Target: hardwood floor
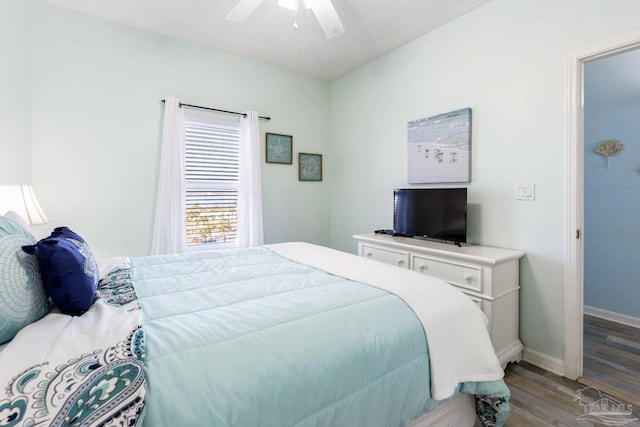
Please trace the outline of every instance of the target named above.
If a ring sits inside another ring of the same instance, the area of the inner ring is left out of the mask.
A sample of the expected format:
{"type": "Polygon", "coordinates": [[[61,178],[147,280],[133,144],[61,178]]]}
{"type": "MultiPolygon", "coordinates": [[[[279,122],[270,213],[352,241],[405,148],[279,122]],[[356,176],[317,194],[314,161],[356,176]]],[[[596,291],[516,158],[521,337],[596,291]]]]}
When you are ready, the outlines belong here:
{"type": "Polygon", "coordinates": [[[580,389],[590,386],[596,388],[599,392],[631,407],[632,414],[624,419],[636,418],[636,420],[606,425],[621,425],[640,427],[640,329],[615,323],[585,315],[584,328],[584,375],[576,382],[551,373],[527,363],[511,364],[506,369],[505,380],[512,393],[510,402],[511,410],[506,426],[513,427],[574,426],[600,426],[605,424],[576,418],[585,414],[585,409],[575,397],[580,389]]]}

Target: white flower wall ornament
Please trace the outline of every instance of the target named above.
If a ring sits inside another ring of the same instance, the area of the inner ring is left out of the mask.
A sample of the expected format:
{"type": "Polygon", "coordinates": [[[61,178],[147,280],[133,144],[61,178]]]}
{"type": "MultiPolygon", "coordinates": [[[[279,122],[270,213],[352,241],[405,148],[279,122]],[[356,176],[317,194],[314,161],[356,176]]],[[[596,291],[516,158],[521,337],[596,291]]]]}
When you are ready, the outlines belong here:
{"type": "Polygon", "coordinates": [[[618,140],[605,140],[596,145],[595,152],[602,155],[606,158],[606,163],[607,169],[609,166],[609,156],[616,156],[624,149],[624,145],[618,140]]]}

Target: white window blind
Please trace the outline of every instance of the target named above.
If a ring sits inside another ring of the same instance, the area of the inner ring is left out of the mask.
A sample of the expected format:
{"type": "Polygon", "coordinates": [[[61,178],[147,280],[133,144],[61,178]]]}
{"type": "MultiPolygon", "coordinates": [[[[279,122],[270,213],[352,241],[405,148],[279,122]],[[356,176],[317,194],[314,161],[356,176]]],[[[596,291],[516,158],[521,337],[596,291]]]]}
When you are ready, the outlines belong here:
{"type": "Polygon", "coordinates": [[[187,118],[185,125],[185,172],[186,244],[188,249],[206,248],[237,245],[238,227],[237,200],[238,196],[239,156],[239,124],[211,121],[194,121],[187,118]]]}

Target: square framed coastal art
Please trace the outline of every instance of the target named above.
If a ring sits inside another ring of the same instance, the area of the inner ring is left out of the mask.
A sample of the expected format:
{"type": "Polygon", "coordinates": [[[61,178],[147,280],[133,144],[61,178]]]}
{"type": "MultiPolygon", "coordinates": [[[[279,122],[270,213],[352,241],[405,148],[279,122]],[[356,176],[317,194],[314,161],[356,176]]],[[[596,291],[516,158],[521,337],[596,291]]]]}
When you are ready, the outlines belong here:
{"type": "Polygon", "coordinates": [[[292,164],[293,152],[293,137],[289,135],[266,133],[266,142],[265,146],[266,154],[266,162],[269,163],[292,164]]]}
{"type": "Polygon", "coordinates": [[[299,181],[322,181],[322,154],[299,153],[299,181]]]}
{"type": "Polygon", "coordinates": [[[434,116],[408,122],[408,184],[429,183],[455,183],[470,182],[471,146],[471,108],[466,108],[434,116]]]}

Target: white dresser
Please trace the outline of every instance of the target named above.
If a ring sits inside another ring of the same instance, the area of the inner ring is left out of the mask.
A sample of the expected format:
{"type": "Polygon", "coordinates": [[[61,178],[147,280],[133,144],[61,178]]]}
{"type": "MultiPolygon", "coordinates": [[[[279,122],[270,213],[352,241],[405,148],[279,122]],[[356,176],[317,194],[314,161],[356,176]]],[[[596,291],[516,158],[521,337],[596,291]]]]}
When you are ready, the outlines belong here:
{"type": "Polygon", "coordinates": [[[450,244],[410,238],[371,233],[352,236],[358,241],[358,255],[440,278],[460,289],[472,299],[486,315],[489,323],[488,327],[493,346],[503,369],[508,362],[516,362],[520,360],[523,347],[519,339],[519,260],[525,254],[520,251],[475,245],[464,245],[460,247],[450,244]]]}

